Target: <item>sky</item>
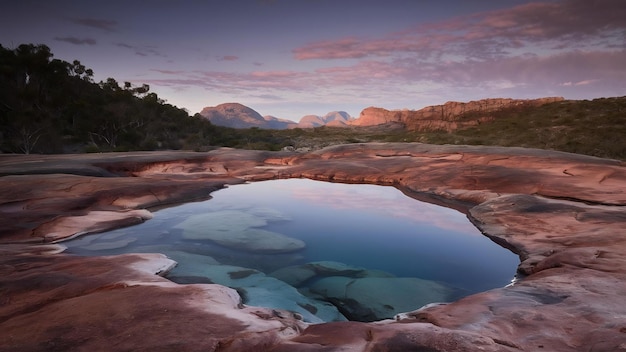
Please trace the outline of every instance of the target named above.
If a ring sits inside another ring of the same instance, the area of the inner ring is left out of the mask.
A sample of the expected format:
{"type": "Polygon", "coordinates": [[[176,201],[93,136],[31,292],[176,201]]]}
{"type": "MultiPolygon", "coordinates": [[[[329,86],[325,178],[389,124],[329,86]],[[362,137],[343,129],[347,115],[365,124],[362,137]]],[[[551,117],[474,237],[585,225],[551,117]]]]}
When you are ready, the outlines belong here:
{"type": "Polygon", "coordinates": [[[356,118],[365,107],[374,106],[390,109],[418,109],[451,101],[468,101],[495,97],[526,99],[560,95],[568,99],[588,99],[626,95],[626,0],[436,0],[189,0],[113,0],[101,1],[69,0],[42,1],[26,0],[15,1],[1,0],[0,25],[0,45],[12,49],[24,43],[47,44],[56,58],[72,62],[76,59],[93,70],[96,82],[112,77],[122,84],[125,80],[139,86],[145,83],[166,102],[195,113],[208,106],[234,101],[249,106],[261,114],[298,121],[305,115],[324,115],[331,111],[345,111],[356,118]]]}

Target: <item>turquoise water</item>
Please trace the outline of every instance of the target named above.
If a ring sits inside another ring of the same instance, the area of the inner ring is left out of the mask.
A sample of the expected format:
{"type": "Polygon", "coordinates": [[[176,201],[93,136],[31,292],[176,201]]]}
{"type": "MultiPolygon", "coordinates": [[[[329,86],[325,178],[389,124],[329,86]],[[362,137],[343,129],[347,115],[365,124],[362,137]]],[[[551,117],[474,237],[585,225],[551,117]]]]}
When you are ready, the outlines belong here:
{"type": "Polygon", "coordinates": [[[137,252],[160,252],[169,256],[181,264],[170,273],[171,280],[183,283],[217,283],[236,288],[244,298],[244,303],[289,310],[302,315],[304,320],[313,322],[348,319],[369,321],[392,317],[401,311],[414,309],[433,300],[448,301],[470,294],[507,285],[513,278],[519,261],[517,256],[486,238],[458,211],[418,201],[408,197],[393,187],[328,183],[303,179],[287,179],[232,186],[213,193],[210,200],[185,204],[155,212],[154,218],[142,224],[101,234],[85,236],[65,243],[70,253],[85,255],[104,255],[137,252]],[[344,297],[347,288],[361,287],[349,297],[344,297]],[[379,304],[376,299],[391,300],[379,304]]]}

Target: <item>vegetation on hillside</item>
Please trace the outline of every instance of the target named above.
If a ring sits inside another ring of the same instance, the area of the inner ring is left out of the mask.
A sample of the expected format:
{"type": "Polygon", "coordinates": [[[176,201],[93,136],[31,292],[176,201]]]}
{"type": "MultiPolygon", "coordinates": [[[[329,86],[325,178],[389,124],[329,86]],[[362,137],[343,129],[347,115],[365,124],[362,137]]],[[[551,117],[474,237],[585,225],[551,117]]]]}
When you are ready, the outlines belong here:
{"type": "Polygon", "coordinates": [[[431,143],[445,143],[483,145],[514,146],[556,150],[616,159],[626,160],[626,96],[617,98],[605,98],[590,100],[569,100],[551,103],[537,107],[514,108],[502,110],[491,114],[495,120],[476,126],[458,130],[452,133],[440,133],[428,135],[425,140],[431,143]]]}
{"type": "MultiPolygon", "coordinates": [[[[626,97],[617,97],[588,100],[568,100],[546,104],[541,106],[519,106],[488,113],[493,120],[476,126],[468,127],[449,132],[442,131],[414,132],[399,128],[370,127],[366,128],[341,128],[323,127],[297,133],[293,131],[280,131],[289,137],[296,147],[309,145],[380,141],[385,142],[418,142],[436,144],[458,144],[504,146],[514,146],[555,150],[615,159],[626,160],[626,97]]],[[[460,119],[476,119],[478,113],[470,113],[460,119]]]]}
{"type": "MultiPolygon", "coordinates": [[[[266,130],[257,128],[237,129],[215,126],[198,114],[190,116],[187,111],[168,104],[151,91],[148,85],[134,86],[127,81],[120,85],[113,77],[97,83],[93,81],[93,71],[76,60],[71,63],[56,59],[46,45],[23,44],[15,49],[0,48],[0,152],[17,153],[48,153],[178,149],[206,150],[218,146],[239,148],[277,150],[286,147],[312,149],[334,144],[377,141],[514,146],[541,148],[626,160],[626,97],[576,101],[562,101],[536,107],[522,106],[489,113],[493,120],[479,125],[450,132],[410,132],[398,126],[351,127],[345,128],[326,126],[312,129],[266,130]]],[[[461,118],[473,119],[477,116],[468,115],[461,118]]]]}
{"type": "Polygon", "coordinates": [[[228,138],[237,137],[240,132],[219,128],[200,116],[191,116],[184,110],[166,103],[146,85],[136,87],[127,81],[120,85],[113,77],[98,83],[93,82],[93,71],[76,60],[71,63],[53,58],[50,48],[44,45],[23,44],[12,50],[0,46],[0,146],[1,152],[26,153],[49,153],[95,151],[109,151],[196,148],[203,145],[231,143],[228,138]]]}

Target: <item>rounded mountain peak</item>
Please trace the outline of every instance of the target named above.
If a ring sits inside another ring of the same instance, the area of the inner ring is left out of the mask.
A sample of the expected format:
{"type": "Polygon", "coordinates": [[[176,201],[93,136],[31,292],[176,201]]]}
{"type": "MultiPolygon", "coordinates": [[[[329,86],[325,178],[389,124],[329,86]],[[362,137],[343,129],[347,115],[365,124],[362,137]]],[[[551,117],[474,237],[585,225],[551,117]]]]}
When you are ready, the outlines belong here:
{"type": "Polygon", "coordinates": [[[253,109],[238,103],[224,103],[214,107],[204,107],[200,113],[201,115],[216,125],[237,128],[264,127],[267,122],[263,117],[263,116],[253,109]]]}
{"type": "Polygon", "coordinates": [[[206,107],[199,113],[207,118],[211,115],[219,114],[226,118],[231,118],[236,117],[240,118],[244,117],[248,119],[256,120],[260,121],[264,121],[264,117],[256,111],[242,104],[238,103],[225,103],[212,107],[206,107]]]}

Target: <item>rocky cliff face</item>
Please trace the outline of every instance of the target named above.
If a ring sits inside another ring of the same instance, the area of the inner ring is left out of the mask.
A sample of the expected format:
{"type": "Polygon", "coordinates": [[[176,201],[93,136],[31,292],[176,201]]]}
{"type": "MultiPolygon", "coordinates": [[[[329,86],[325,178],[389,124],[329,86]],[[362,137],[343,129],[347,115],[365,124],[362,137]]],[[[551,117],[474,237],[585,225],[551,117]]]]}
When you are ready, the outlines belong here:
{"type": "Polygon", "coordinates": [[[199,113],[216,125],[237,128],[246,128],[255,127],[269,129],[306,128],[312,128],[324,126],[340,127],[355,126],[374,126],[388,124],[401,124],[408,130],[419,131],[433,131],[437,130],[450,131],[492,120],[494,117],[490,114],[496,111],[517,106],[539,106],[544,104],[565,100],[561,97],[547,97],[543,98],[526,100],[506,98],[497,98],[466,102],[448,102],[442,105],[427,106],[419,110],[389,110],[378,107],[368,107],[361,112],[356,120],[344,111],[333,111],[323,116],[309,115],[302,117],[299,123],[270,116],[262,116],[254,110],[241,104],[235,103],[229,103],[221,104],[215,107],[206,107],[199,113]]]}
{"type": "Polygon", "coordinates": [[[403,122],[407,120],[410,114],[414,113],[416,111],[404,110],[387,110],[383,108],[375,107],[368,107],[361,112],[359,117],[350,124],[357,126],[369,126],[378,125],[396,122],[403,122]]]}
{"type": "Polygon", "coordinates": [[[295,127],[296,123],[271,116],[262,116],[256,111],[248,107],[238,103],[226,103],[213,107],[206,107],[199,113],[215,125],[236,128],[248,128],[255,127],[269,129],[283,129],[295,127]]]}
{"type": "Polygon", "coordinates": [[[518,106],[539,106],[548,103],[565,100],[561,97],[548,97],[537,99],[525,100],[505,98],[486,99],[464,103],[460,102],[448,102],[442,105],[429,106],[419,110],[388,110],[376,107],[370,107],[363,110],[360,115],[351,125],[360,126],[370,126],[398,122],[404,124],[407,129],[420,131],[431,130],[438,130],[451,131],[463,127],[471,126],[494,119],[488,114],[503,109],[518,106]],[[470,117],[466,115],[474,114],[470,117]]]}

